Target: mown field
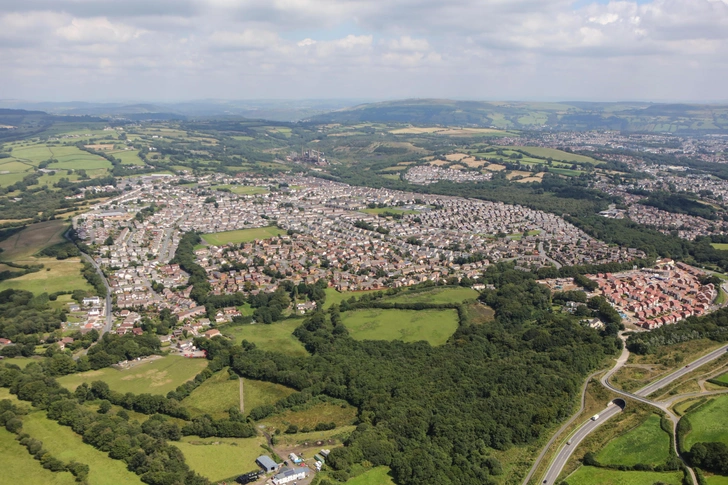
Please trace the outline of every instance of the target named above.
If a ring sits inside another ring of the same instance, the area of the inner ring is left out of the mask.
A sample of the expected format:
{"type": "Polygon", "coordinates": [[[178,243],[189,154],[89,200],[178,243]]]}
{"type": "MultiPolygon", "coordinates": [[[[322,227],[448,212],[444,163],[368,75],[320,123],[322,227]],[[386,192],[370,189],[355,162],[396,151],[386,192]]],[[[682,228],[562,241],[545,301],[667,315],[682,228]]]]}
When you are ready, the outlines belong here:
{"type": "Polygon", "coordinates": [[[654,472],[632,471],[620,471],[594,467],[583,466],[564,480],[570,485],[652,485],[659,483],[666,485],[680,485],[682,482],[682,473],[678,472],[654,472]]]}
{"type": "Polygon", "coordinates": [[[402,340],[406,342],[412,342],[424,340],[433,345],[443,345],[458,327],[457,311],[453,310],[424,310],[420,311],[387,309],[367,309],[342,313],[342,320],[353,338],[357,340],[402,340]]]}
{"type": "Polygon", "coordinates": [[[73,432],[70,427],[62,426],[46,417],[44,411],[35,411],[23,418],[23,432],[27,433],[34,438],[42,441],[45,448],[57,458],[65,462],[73,460],[89,465],[90,469],[88,480],[90,485],[109,485],[128,484],[133,485],[142,483],[137,475],[127,470],[125,465],[122,461],[112,459],[105,453],[96,449],[90,445],[83,443],[82,437],[73,432]]]}
{"type": "Polygon", "coordinates": [[[221,327],[220,330],[224,335],[233,339],[237,345],[244,339],[254,343],[262,350],[280,352],[288,355],[301,356],[307,355],[307,352],[299,340],[293,336],[293,331],[301,324],[301,320],[296,319],[292,320],[285,320],[269,324],[255,324],[233,325],[221,327]]]}
{"type": "Polygon", "coordinates": [[[655,465],[664,464],[669,456],[670,438],[660,427],[660,417],[653,414],[647,420],[637,427],[611,441],[598,453],[597,458],[600,463],[611,465],[625,465],[648,464],[655,465]]]}
{"type": "Polygon", "coordinates": [[[181,384],[189,380],[206,367],[207,363],[206,359],[191,359],[178,356],[166,356],[150,362],[145,362],[125,370],[119,370],[112,368],[107,368],[64,376],[57,379],[59,383],[68,389],[73,390],[79,385],[84,382],[90,383],[96,380],[101,380],[107,383],[111,389],[121,393],[132,392],[136,394],[147,393],[164,395],[181,384]]]}
{"type": "Polygon", "coordinates": [[[688,450],[697,442],[722,442],[728,445],[728,416],[728,395],[713,399],[698,409],[688,414],[689,420],[693,430],[685,436],[685,445],[688,450]]]}
{"type": "Polygon", "coordinates": [[[230,231],[202,235],[202,238],[209,244],[217,246],[221,246],[226,244],[248,242],[256,240],[268,239],[274,237],[284,234],[286,232],[275,227],[269,226],[267,227],[230,231]]]}
{"type": "Polygon", "coordinates": [[[203,438],[188,436],[177,442],[169,442],[181,450],[188,465],[195,471],[213,481],[218,481],[258,469],[254,459],[266,452],[260,445],[266,442],[262,436],[242,439],[236,438],[203,438]]]}
{"type": "Polygon", "coordinates": [[[75,478],[69,472],[55,473],[43,468],[41,464],[30,455],[25,447],[21,445],[15,440],[16,435],[1,427],[0,432],[0,469],[5,477],[13,482],[5,482],[17,485],[71,485],[75,484],[75,478]]]}
{"type": "Polygon", "coordinates": [[[230,379],[227,370],[222,370],[207,380],[180,403],[189,410],[193,416],[205,414],[209,414],[216,418],[222,418],[227,417],[227,410],[231,408],[239,409],[240,402],[239,395],[239,384],[238,379],[230,379]]]}

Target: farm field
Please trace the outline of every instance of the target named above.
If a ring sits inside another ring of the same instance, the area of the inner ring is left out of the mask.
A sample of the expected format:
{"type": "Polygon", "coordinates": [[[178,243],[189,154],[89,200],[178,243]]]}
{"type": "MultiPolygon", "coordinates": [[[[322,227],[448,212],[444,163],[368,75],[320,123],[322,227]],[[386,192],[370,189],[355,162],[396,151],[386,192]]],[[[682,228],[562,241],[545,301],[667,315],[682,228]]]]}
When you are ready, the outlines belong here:
{"type": "Polygon", "coordinates": [[[230,337],[238,344],[244,339],[254,343],[262,350],[278,352],[294,356],[304,356],[308,354],[301,343],[292,333],[301,324],[301,320],[285,320],[269,324],[248,324],[232,326],[226,326],[219,328],[223,335],[230,337]]]}
{"type": "Polygon", "coordinates": [[[233,407],[239,410],[239,384],[237,379],[230,379],[227,371],[223,369],[208,379],[191,393],[188,397],[182,400],[181,404],[188,409],[193,416],[205,414],[209,414],[218,419],[227,417],[227,410],[233,407]]]}
{"type": "Polygon", "coordinates": [[[685,447],[689,450],[696,442],[721,442],[728,445],[728,423],[725,418],[728,416],[728,396],[723,396],[713,399],[696,410],[688,414],[689,419],[692,426],[692,431],[685,436],[685,447]]]}
{"type": "Polygon", "coordinates": [[[458,327],[458,318],[455,310],[424,310],[420,311],[387,309],[367,309],[342,313],[342,320],[353,338],[357,340],[402,340],[406,342],[412,342],[426,340],[432,345],[440,345],[445,343],[458,327]]]}
{"type": "Polygon", "coordinates": [[[287,410],[282,413],[270,416],[260,421],[267,426],[279,429],[283,431],[291,424],[298,426],[300,429],[307,427],[314,429],[317,424],[334,422],[339,427],[353,424],[356,418],[357,409],[345,403],[340,404],[326,402],[315,404],[303,410],[287,410]]]}
{"type": "Polygon", "coordinates": [[[392,297],[385,299],[388,301],[402,303],[431,303],[435,304],[450,303],[460,303],[466,300],[476,299],[480,294],[479,292],[470,288],[460,287],[440,288],[427,291],[410,292],[406,290],[392,297]]]}
{"type": "Polygon", "coordinates": [[[84,382],[90,383],[96,380],[101,380],[107,383],[111,389],[121,393],[132,392],[136,394],[147,393],[164,395],[181,384],[191,379],[207,365],[207,361],[203,359],[190,359],[178,356],[166,356],[150,362],[141,363],[129,369],[119,370],[112,368],[107,368],[64,376],[57,379],[60,384],[70,390],[74,390],[77,386],[84,382]]]}
{"type": "Polygon", "coordinates": [[[125,465],[122,461],[109,458],[107,454],[94,448],[90,445],[84,443],[82,437],[73,432],[70,427],[62,426],[46,417],[44,411],[37,411],[31,413],[23,418],[23,432],[27,433],[34,438],[42,441],[44,447],[57,458],[65,462],[73,460],[89,465],[90,469],[88,480],[90,485],[102,485],[137,484],[141,485],[141,481],[137,475],[127,470],[125,465]]]}
{"type": "MultiPolygon", "coordinates": [[[[261,405],[272,404],[296,392],[294,389],[278,384],[267,382],[247,379],[243,379],[244,397],[244,406],[245,414],[247,414],[254,408],[261,405]]],[[[237,391],[238,382],[235,381],[237,391]]]]}
{"type": "Polygon", "coordinates": [[[665,485],[680,485],[682,482],[682,473],[678,472],[655,472],[633,471],[620,471],[594,467],[582,466],[575,472],[564,480],[571,485],[653,485],[658,482],[665,485]]]}
{"type": "Polygon", "coordinates": [[[660,465],[666,462],[669,456],[670,438],[660,427],[660,417],[654,414],[649,416],[644,423],[611,441],[596,455],[600,463],[611,465],[625,465],[629,466],[640,464],[660,465]]]}
{"type": "Polygon", "coordinates": [[[122,164],[127,165],[137,165],[141,166],[145,164],[144,163],[141,158],[139,158],[137,150],[122,150],[118,151],[108,152],[116,158],[122,161],[122,164]]]}
{"type": "Polygon", "coordinates": [[[600,162],[590,157],[571,153],[556,149],[540,147],[520,146],[513,146],[511,147],[502,147],[506,149],[521,150],[531,155],[539,157],[551,158],[555,160],[570,162],[590,163],[595,164],[600,162]]]}
{"type": "Polygon", "coordinates": [[[72,289],[80,289],[88,291],[94,290],[83,277],[80,272],[82,268],[79,258],[71,258],[61,261],[50,258],[34,258],[30,260],[15,260],[15,262],[26,264],[43,264],[44,268],[37,272],[27,274],[23,276],[0,282],[0,291],[7,289],[25,290],[38,294],[45,292],[50,293],[72,289]]]}
{"type": "Polygon", "coordinates": [[[55,473],[43,468],[39,461],[35,460],[28,452],[26,448],[18,443],[15,439],[16,435],[7,431],[3,426],[0,430],[0,467],[4,476],[13,478],[12,483],[16,485],[72,485],[76,482],[74,477],[70,472],[55,473]]]}
{"type": "Polygon", "coordinates": [[[347,485],[395,485],[389,473],[389,467],[385,466],[379,466],[368,471],[356,477],[351,479],[346,482],[347,485]]]}
{"type": "Polygon", "coordinates": [[[182,437],[180,442],[168,442],[181,450],[187,463],[193,470],[215,482],[230,478],[240,474],[259,469],[254,460],[266,451],[260,445],[266,441],[263,437],[243,438],[201,438],[193,436],[182,437]]]}
{"type": "Polygon", "coordinates": [[[223,232],[202,235],[202,238],[209,244],[219,246],[231,243],[239,243],[272,238],[286,233],[284,231],[272,226],[267,227],[223,232]]]}
{"type": "Polygon", "coordinates": [[[15,261],[21,258],[28,258],[44,248],[64,241],[63,234],[70,226],[65,221],[55,220],[30,225],[21,231],[0,242],[0,248],[2,248],[0,255],[0,259],[11,261],[15,261]]]}

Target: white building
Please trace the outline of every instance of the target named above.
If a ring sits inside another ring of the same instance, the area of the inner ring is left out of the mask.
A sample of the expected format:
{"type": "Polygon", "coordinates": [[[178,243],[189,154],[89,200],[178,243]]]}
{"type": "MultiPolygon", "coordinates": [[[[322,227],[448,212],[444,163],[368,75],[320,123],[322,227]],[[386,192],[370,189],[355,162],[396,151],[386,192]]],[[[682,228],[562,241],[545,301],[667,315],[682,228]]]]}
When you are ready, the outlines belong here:
{"type": "Polygon", "coordinates": [[[278,485],[292,482],[295,480],[301,480],[307,477],[311,470],[306,467],[301,467],[299,468],[284,468],[277,474],[273,477],[272,481],[274,485],[278,485]]]}

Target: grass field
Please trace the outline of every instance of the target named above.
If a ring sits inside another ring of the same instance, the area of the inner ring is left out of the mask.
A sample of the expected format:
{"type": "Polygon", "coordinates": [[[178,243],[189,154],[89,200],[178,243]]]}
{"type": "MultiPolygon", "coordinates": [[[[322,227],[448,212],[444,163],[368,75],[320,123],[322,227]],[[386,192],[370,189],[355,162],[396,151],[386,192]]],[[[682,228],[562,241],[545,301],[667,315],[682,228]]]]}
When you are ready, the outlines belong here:
{"type": "Polygon", "coordinates": [[[652,414],[644,423],[611,441],[598,453],[597,458],[600,463],[611,465],[625,465],[648,464],[655,465],[664,464],[669,456],[670,438],[660,427],[660,417],[652,414]]]}
{"type": "Polygon", "coordinates": [[[0,430],[0,468],[4,477],[16,485],[71,485],[75,484],[75,478],[69,472],[55,473],[43,468],[41,464],[30,455],[25,447],[19,444],[15,439],[16,435],[11,433],[3,427],[0,430]]]}
{"type": "Polygon", "coordinates": [[[470,288],[458,287],[453,288],[437,288],[432,290],[420,292],[411,292],[406,290],[393,297],[385,299],[388,301],[403,303],[431,303],[435,304],[448,303],[460,303],[464,301],[476,299],[480,293],[470,288]]]}
{"type": "Polygon", "coordinates": [[[244,379],[243,383],[244,387],[244,409],[246,414],[250,412],[254,407],[267,404],[273,404],[279,400],[284,398],[296,392],[295,390],[279,384],[249,379],[244,379]]]}
{"type": "Polygon", "coordinates": [[[356,477],[351,479],[346,482],[347,485],[395,485],[389,473],[389,467],[383,466],[372,468],[372,469],[356,477]]]}
{"type": "Polygon", "coordinates": [[[207,361],[203,359],[190,359],[178,356],[167,356],[150,362],[145,362],[126,370],[119,370],[112,368],[108,368],[63,376],[57,380],[60,384],[70,390],[74,390],[77,386],[84,382],[90,383],[96,380],[101,380],[107,383],[111,389],[122,393],[131,392],[136,394],[147,393],[163,395],[189,380],[206,367],[207,361]]]}
{"type": "Polygon", "coordinates": [[[45,292],[50,293],[72,289],[80,289],[88,291],[94,290],[83,277],[80,272],[82,268],[79,258],[71,258],[61,261],[49,258],[33,258],[29,260],[15,260],[15,262],[26,264],[43,264],[44,268],[37,272],[27,274],[20,277],[0,282],[0,291],[7,289],[27,290],[37,294],[45,292]]]}
{"type": "Polygon", "coordinates": [[[718,475],[714,475],[712,476],[706,477],[707,484],[710,485],[728,485],[728,477],[718,475]]]}
{"type": "Polygon", "coordinates": [[[722,374],[714,378],[714,380],[728,384],[728,372],[723,374],[722,374]]]}
{"type": "Polygon", "coordinates": [[[676,472],[651,472],[629,471],[620,471],[594,467],[582,466],[565,480],[570,485],[653,485],[658,482],[667,485],[680,485],[682,482],[682,473],[676,472]]]}
{"type": "Polygon", "coordinates": [[[538,157],[553,158],[551,159],[569,162],[576,162],[596,164],[598,162],[592,158],[555,149],[541,147],[519,146],[512,147],[503,147],[517,150],[521,150],[531,155],[538,157]]]}
{"type": "Polygon", "coordinates": [[[440,345],[445,343],[458,327],[458,318],[455,310],[425,310],[421,311],[386,309],[368,309],[342,313],[342,318],[352,337],[357,340],[402,340],[406,342],[412,342],[426,340],[432,345],[440,345]]]}
{"type": "Polygon", "coordinates": [[[237,379],[231,380],[227,371],[222,370],[207,380],[182,401],[182,405],[186,407],[195,416],[205,414],[209,414],[216,418],[222,418],[227,417],[227,410],[233,407],[239,410],[239,384],[237,379]]]}
{"type": "Polygon", "coordinates": [[[689,419],[692,426],[692,431],[688,433],[685,439],[685,445],[688,450],[697,442],[722,442],[728,445],[728,421],[725,420],[728,415],[728,395],[715,398],[698,409],[688,414],[689,419]]]}
{"type": "Polygon", "coordinates": [[[728,243],[711,243],[711,246],[716,249],[719,250],[728,250],[728,243]]]}
{"type": "Polygon", "coordinates": [[[233,185],[217,185],[210,188],[217,189],[223,189],[221,188],[229,189],[233,193],[239,195],[255,195],[268,193],[270,191],[265,187],[255,186],[233,185]]]}
{"type": "Polygon", "coordinates": [[[234,438],[203,438],[188,436],[177,442],[169,442],[181,450],[185,457],[187,464],[195,471],[213,481],[218,481],[258,469],[255,459],[266,451],[260,446],[266,440],[262,437],[258,437],[242,439],[234,438]]]}
{"type": "Polygon", "coordinates": [[[298,410],[289,410],[266,418],[260,421],[267,426],[279,429],[284,430],[291,424],[297,425],[300,429],[306,427],[314,429],[317,424],[334,422],[337,426],[345,426],[353,424],[356,418],[357,409],[345,403],[339,404],[326,402],[312,405],[306,409],[298,410]]]}
{"type": "Polygon", "coordinates": [[[221,327],[220,330],[223,334],[233,339],[237,345],[244,339],[254,343],[262,350],[273,351],[295,356],[303,356],[307,355],[306,350],[298,339],[292,335],[293,331],[301,324],[301,320],[284,320],[269,325],[265,324],[248,324],[236,326],[229,326],[221,327]]]}
{"type": "Polygon", "coordinates": [[[286,233],[284,231],[272,226],[267,227],[230,231],[203,235],[202,238],[209,244],[219,246],[231,243],[239,243],[272,238],[286,233]]]}
{"type": "Polygon", "coordinates": [[[324,309],[328,309],[335,304],[340,304],[341,302],[350,298],[353,296],[358,299],[362,295],[376,292],[381,290],[360,291],[352,292],[340,292],[332,288],[327,288],[325,291],[326,295],[326,299],[324,305],[324,309]]]}
{"type": "Polygon", "coordinates": [[[45,448],[57,458],[65,462],[73,460],[89,465],[90,469],[88,480],[90,485],[142,484],[142,482],[136,474],[127,470],[125,464],[121,461],[109,458],[107,454],[94,448],[90,445],[83,443],[82,437],[73,432],[70,427],[62,426],[46,417],[45,412],[36,411],[23,418],[23,431],[27,433],[34,438],[42,441],[45,448]]]}
{"type": "Polygon", "coordinates": [[[137,150],[121,150],[119,151],[110,152],[114,157],[122,161],[122,164],[127,165],[134,165],[141,166],[145,163],[139,158],[137,150]]]}
{"type": "Polygon", "coordinates": [[[39,251],[47,247],[64,241],[63,234],[69,227],[67,222],[59,220],[55,220],[29,225],[24,229],[5,240],[0,243],[2,250],[0,254],[0,259],[8,261],[15,261],[21,258],[26,258],[35,254],[39,251]]]}

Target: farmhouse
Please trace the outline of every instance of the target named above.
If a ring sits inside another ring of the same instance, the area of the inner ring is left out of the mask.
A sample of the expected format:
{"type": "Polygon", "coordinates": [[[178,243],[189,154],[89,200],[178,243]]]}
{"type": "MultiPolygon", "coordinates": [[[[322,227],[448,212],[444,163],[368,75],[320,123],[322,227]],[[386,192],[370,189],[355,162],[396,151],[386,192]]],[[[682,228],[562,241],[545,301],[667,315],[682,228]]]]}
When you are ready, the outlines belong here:
{"type": "Polygon", "coordinates": [[[279,473],[273,477],[272,481],[274,485],[278,485],[287,483],[291,482],[295,480],[301,480],[305,478],[310,473],[310,469],[306,467],[302,467],[293,469],[289,468],[283,468],[280,473],[279,473]]]}

